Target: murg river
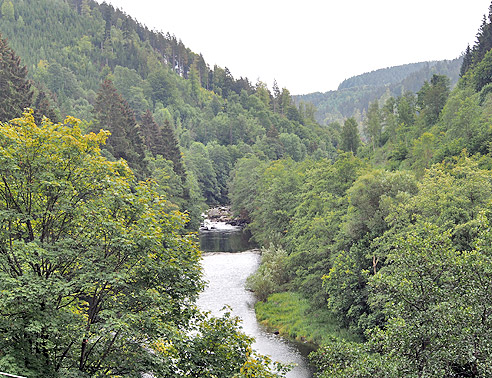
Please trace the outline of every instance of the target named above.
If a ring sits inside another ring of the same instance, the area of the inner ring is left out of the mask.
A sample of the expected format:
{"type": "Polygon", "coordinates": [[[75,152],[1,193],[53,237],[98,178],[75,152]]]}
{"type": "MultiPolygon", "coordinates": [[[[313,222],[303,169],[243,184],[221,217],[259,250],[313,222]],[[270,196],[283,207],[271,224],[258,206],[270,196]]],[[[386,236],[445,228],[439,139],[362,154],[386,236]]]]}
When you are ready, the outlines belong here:
{"type": "Polygon", "coordinates": [[[268,355],[275,361],[298,364],[287,376],[289,378],[313,378],[313,371],[308,365],[306,357],[310,350],[305,345],[290,342],[277,335],[268,332],[257,322],[254,310],[255,299],[254,294],[245,289],[245,284],[247,277],[257,270],[261,258],[259,253],[252,248],[248,241],[249,235],[237,227],[218,222],[213,222],[209,224],[211,231],[200,231],[200,248],[204,251],[203,264],[204,277],[208,284],[205,290],[198,299],[198,305],[202,310],[209,311],[215,315],[220,315],[225,305],[230,305],[232,314],[241,318],[243,330],[246,334],[255,338],[253,348],[262,354],[268,355]]]}

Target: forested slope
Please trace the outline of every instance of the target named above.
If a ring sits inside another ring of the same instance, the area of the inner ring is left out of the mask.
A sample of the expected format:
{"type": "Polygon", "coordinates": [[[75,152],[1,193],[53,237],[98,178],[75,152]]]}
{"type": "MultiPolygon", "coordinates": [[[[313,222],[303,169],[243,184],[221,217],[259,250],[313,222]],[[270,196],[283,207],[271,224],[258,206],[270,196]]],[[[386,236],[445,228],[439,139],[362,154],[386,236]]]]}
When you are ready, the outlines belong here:
{"type": "Polygon", "coordinates": [[[293,298],[303,305],[303,322],[327,323],[334,332],[315,340],[323,343],[313,356],[321,377],[487,377],[492,375],[491,265],[492,135],[492,13],[485,17],[475,45],[467,49],[462,61],[404,66],[403,71],[387,69],[347,80],[333,101],[342,110],[329,128],[316,123],[314,106],[294,103],[288,89],[233,77],[227,68],[209,67],[201,55],[190,51],[176,37],[153,32],[113,7],[90,0],[2,0],[0,7],[0,84],[2,88],[0,106],[0,218],[1,330],[0,369],[31,376],[134,376],[149,370],[162,377],[187,376],[274,376],[266,371],[269,360],[252,354],[251,341],[239,332],[237,319],[211,319],[198,312],[192,304],[203,284],[198,266],[199,254],[189,230],[195,230],[203,206],[232,201],[233,210],[247,220],[256,241],[265,247],[259,272],[249,280],[249,287],[276,312],[282,311],[282,298],[293,298]],[[352,117],[355,102],[361,106],[359,119],[352,117]],[[461,64],[459,81],[453,86],[456,70],[461,64]]]}
{"type": "Polygon", "coordinates": [[[209,67],[201,55],[190,51],[177,37],[152,31],[127,15],[105,3],[99,4],[92,0],[3,0],[0,22],[0,32],[21,59],[20,65],[26,65],[33,90],[32,107],[50,107],[48,117],[60,121],[66,114],[88,121],[84,127],[88,130],[108,129],[112,134],[103,153],[110,159],[125,158],[140,179],[151,176],[158,180],[172,201],[192,215],[190,226],[196,228],[199,213],[208,205],[228,202],[227,185],[230,170],[238,159],[248,154],[254,154],[264,159],[275,159],[288,156],[300,161],[308,155],[330,156],[335,153],[334,142],[327,128],[319,126],[313,118],[314,108],[309,106],[295,106],[287,88],[280,89],[275,82],[270,89],[264,82],[252,83],[246,78],[235,79],[227,68],[209,67]],[[161,181],[168,176],[173,185],[161,181]]]}
{"type": "Polygon", "coordinates": [[[246,125],[254,124],[260,135],[267,136],[256,112],[247,112],[256,105],[274,130],[269,137],[272,143],[285,136],[274,129],[277,122],[293,132],[286,137],[301,146],[310,137],[294,135],[294,130],[305,130],[323,138],[323,130],[304,121],[287,96],[282,109],[300,118],[296,122],[270,109],[269,91],[262,85],[240,93],[246,107],[241,106],[239,95],[232,91],[225,98],[202,87],[196,73],[186,80],[186,57],[197,57],[185,49],[169,58],[156,49],[166,43],[151,45],[149,38],[161,38],[110,7],[89,1],[69,2],[61,0],[17,1],[3,0],[0,6],[0,29],[24,55],[20,58],[4,37],[0,39],[0,371],[27,377],[133,377],[147,375],[158,377],[244,376],[284,377],[285,368],[252,351],[253,340],[241,332],[240,321],[227,313],[217,318],[201,312],[194,303],[204,286],[195,231],[205,195],[210,202],[222,200],[218,177],[225,181],[233,160],[253,150],[256,140],[242,141],[242,134],[233,134],[227,118],[236,113],[246,125]],[[196,141],[194,131],[185,127],[186,122],[210,122],[202,144],[196,141]],[[217,116],[224,120],[228,144],[220,145],[215,126],[217,116]],[[131,37],[124,40],[113,22],[121,27],[126,22],[131,37]],[[188,142],[180,147],[176,134],[188,142]],[[269,101],[263,103],[259,92],[269,101]]]}
{"type": "Polygon", "coordinates": [[[318,92],[294,97],[296,103],[306,102],[316,107],[315,119],[321,124],[328,125],[333,122],[343,122],[344,118],[353,117],[361,123],[367,111],[370,103],[376,100],[385,101],[389,96],[398,97],[408,92],[415,93],[420,89],[424,82],[430,80],[433,74],[444,75],[448,77],[452,87],[458,82],[462,58],[452,60],[436,61],[415,63],[382,69],[352,77],[343,81],[336,90],[323,93],[318,92]]]}
{"type": "Polygon", "coordinates": [[[263,319],[292,337],[317,341],[322,347],[311,357],[320,370],[318,377],[489,377],[492,373],[492,306],[490,282],[492,278],[491,222],[492,184],[491,126],[492,104],[492,13],[488,15],[478,33],[476,45],[467,49],[461,69],[461,77],[454,89],[448,76],[434,74],[415,92],[371,102],[361,128],[355,119],[349,118],[338,126],[339,150],[335,159],[308,159],[302,162],[285,159],[265,163],[256,158],[242,158],[237,164],[232,184],[233,208],[251,217],[250,227],[256,240],[265,247],[264,259],[257,274],[249,280],[249,285],[266,303],[256,306],[263,319]],[[303,305],[306,300],[311,304],[297,320],[282,312],[283,303],[291,305],[293,297],[303,305]],[[317,323],[321,317],[332,326],[338,321],[338,330],[322,337],[312,329],[300,325],[317,323]],[[360,342],[340,332],[346,327],[360,336],[360,342]],[[275,322],[283,316],[288,322],[279,325],[275,322]]]}

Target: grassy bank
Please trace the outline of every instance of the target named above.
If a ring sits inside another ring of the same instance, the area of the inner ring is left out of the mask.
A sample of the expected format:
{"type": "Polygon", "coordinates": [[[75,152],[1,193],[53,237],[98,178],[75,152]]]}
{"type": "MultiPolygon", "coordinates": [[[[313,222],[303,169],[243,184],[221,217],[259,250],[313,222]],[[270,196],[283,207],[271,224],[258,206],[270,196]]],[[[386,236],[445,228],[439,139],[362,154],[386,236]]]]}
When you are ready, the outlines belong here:
{"type": "Polygon", "coordinates": [[[277,331],[284,337],[301,342],[307,342],[319,345],[323,344],[324,340],[334,336],[351,341],[359,341],[357,336],[347,330],[340,328],[337,321],[332,316],[327,309],[312,310],[308,300],[296,293],[288,292],[278,293],[269,296],[267,302],[258,302],[255,307],[257,317],[258,321],[272,331],[277,331]]]}

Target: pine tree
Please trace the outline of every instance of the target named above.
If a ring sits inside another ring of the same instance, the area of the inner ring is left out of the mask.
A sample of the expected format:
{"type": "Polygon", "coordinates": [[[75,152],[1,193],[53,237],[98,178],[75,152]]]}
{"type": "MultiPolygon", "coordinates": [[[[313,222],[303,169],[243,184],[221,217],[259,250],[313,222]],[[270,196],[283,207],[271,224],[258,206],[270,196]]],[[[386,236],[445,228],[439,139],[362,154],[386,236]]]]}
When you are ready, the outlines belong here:
{"type": "Polygon", "coordinates": [[[143,178],[148,174],[146,165],[144,159],[145,155],[143,142],[138,129],[134,113],[130,108],[128,104],[117,92],[110,80],[105,80],[102,85],[96,99],[96,103],[94,108],[95,124],[97,127],[110,131],[111,135],[108,139],[106,146],[107,149],[115,159],[125,159],[138,177],[143,178]]]}
{"type": "Polygon", "coordinates": [[[487,22],[488,18],[484,16],[481,25],[477,34],[477,40],[475,45],[473,49],[473,65],[478,64],[482,60],[485,55],[492,47],[492,37],[491,24],[487,22]]]}
{"type": "Polygon", "coordinates": [[[21,116],[25,108],[31,106],[33,93],[31,84],[27,77],[27,70],[25,66],[21,66],[20,59],[8,45],[7,41],[0,36],[0,121],[6,121],[21,116]]]}
{"type": "Polygon", "coordinates": [[[382,130],[382,117],[380,108],[378,100],[376,100],[370,104],[368,109],[366,123],[366,132],[370,138],[373,148],[374,153],[376,147],[380,147],[379,146],[382,130]]]}
{"type": "Polygon", "coordinates": [[[279,104],[281,100],[281,93],[276,80],[274,80],[273,87],[273,100],[272,98],[273,111],[274,113],[278,113],[279,111],[279,104]]]}

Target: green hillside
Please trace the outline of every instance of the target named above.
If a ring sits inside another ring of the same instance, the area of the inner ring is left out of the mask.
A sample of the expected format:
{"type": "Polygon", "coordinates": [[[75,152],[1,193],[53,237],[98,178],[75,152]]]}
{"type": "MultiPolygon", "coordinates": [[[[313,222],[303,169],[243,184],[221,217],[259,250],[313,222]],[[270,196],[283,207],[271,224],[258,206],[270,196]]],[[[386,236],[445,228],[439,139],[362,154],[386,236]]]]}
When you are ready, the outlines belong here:
{"type": "MultiPolygon", "coordinates": [[[[236,210],[250,215],[253,237],[264,247],[262,265],[247,282],[264,302],[256,306],[263,323],[292,338],[317,342],[321,347],[310,357],[319,369],[318,378],[489,377],[492,373],[492,295],[490,283],[492,278],[491,222],[492,218],[492,4],[477,35],[476,45],[468,48],[462,60],[418,66],[404,66],[400,78],[398,69],[385,69],[347,80],[331,99],[334,105],[347,104],[347,112],[354,112],[354,103],[367,105],[363,122],[351,117],[330,125],[338,137],[336,159],[307,160],[299,162],[284,159],[266,163],[253,158],[239,160],[233,180],[231,197],[236,210]],[[439,66],[461,74],[455,86],[452,78],[436,73],[439,66]],[[419,88],[400,90],[410,77],[424,80],[419,88]],[[320,318],[326,331],[319,333],[320,318]],[[397,95],[390,91],[399,87],[397,95]]],[[[303,99],[318,97],[321,104],[324,95],[314,94],[303,99]]]]}
{"type": "Polygon", "coordinates": [[[462,58],[452,60],[415,63],[382,69],[352,77],[343,81],[336,90],[323,93],[318,92],[294,97],[296,103],[306,102],[316,107],[315,119],[321,124],[328,125],[333,122],[343,122],[344,118],[353,117],[361,123],[367,111],[370,103],[376,100],[383,102],[390,97],[397,97],[407,92],[415,93],[421,88],[425,81],[429,81],[434,74],[445,75],[450,78],[451,85],[454,86],[458,82],[462,58]]]}
{"type": "Polygon", "coordinates": [[[179,181],[175,174],[182,177],[182,188],[166,186],[171,200],[183,210],[187,209],[193,216],[193,227],[197,226],[197,218],[204,206],[228,202],[227,185],[230,170],[239,158],[252,153],[264,159],[275,159],[289,156],[298,161],[312,154],[327,156],[334,154],[334,144],[327,129],[318,125],[313,117],[314,109],[310,107],[296,107],[287,88],[280,89],[275,82],[271,90],[264,82],[252,83],[246,77],[234,78],[228,68],[210,67],[200,54],[191,51],[176,37],[155,32],[110,5],[89,0],[3,0],[0,32],[27,68],[28,76],[33,82],[34,94],[32,107],[36,107],[36,101],[51,104],[50,118],[60,119],[69,115],[88,121],[87,130],[108,129],[113,134],[104,153],[110,158],[127,160],[139,178],[172,176],[172,180],[179,181]],[[132,112],[125,120],[111,122],[117,115],[107,103],[97,105],[103,91],[113,91],[102,83],[109,80],[115,91],[112,97],[120,111],[132,112]],[[153,146],[156,133],[179,144],[174,157],[153,146]],[[187,173],[178,167],[182,152],[187,173]],[[145,129],[155,122],[158,127],[152,132],[145,129]],[[126,145],[132,146],[128,155],[123,152],[126,145]],[[144,124],[144,114],[148,114],[149,123],[144,124]],[[163,155],[166,161],[154,160],[163,155]],[[176,172],[169,171],[169,167],[174,167],[176,172]]]}
{"type": "Polygon", "coordinates": [[[261,302],[256,306],[263,323],[289,338],[317,343],[318,350],[309,356],[318,369],[317,378],[421,377],[488,378],[492,373],[492,4],[474,43],[459,60],[426,62],[379,70],[345,80],[337,91],[292,98],[288,89],[236,77],[226,68],[210,67],[200,54],[190,51],[174,36],[155,33],[115,8],[89,0],[0,0],[0,334],[0,370],[31,377],[135,377],[149,371],[156,377],[285,377],[284,370],[251,350],[252,340],[241,333],[238,318],[213,318],[197,309],[194,302],[204,285],[195,233],[204,207],[230,203],[234,212],[241,215],[262,251],[261,265],[246,283],[261,302]]]}

